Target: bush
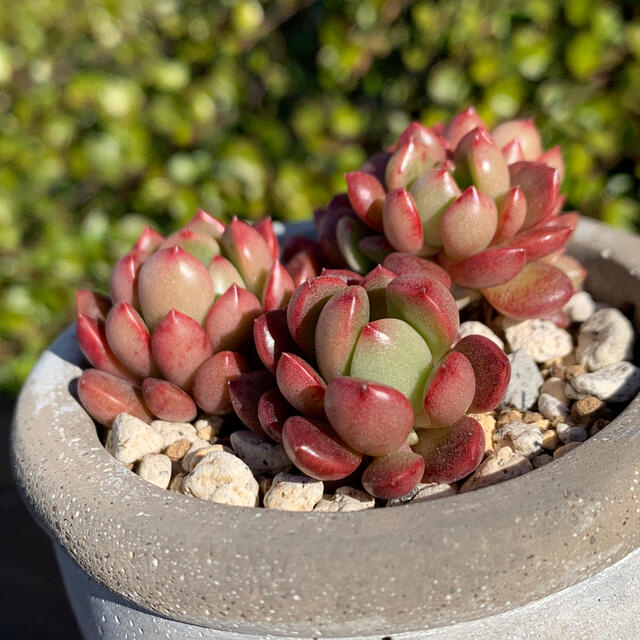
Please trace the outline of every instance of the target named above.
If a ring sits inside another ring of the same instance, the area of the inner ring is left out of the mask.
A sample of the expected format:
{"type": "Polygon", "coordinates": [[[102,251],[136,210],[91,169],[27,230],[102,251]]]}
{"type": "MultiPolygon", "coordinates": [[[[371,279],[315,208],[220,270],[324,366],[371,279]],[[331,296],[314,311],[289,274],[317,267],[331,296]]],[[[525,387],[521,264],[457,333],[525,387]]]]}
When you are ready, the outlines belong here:
{"type": "Polygon", "coordinates": [[[0,288],[0,388],[17,390],[41,350],[73,315],[72,300],[76,287],[106,288],[110,266],[146,223],[164,232],[187,220],[199,205],[219,216],[273,217],[290,220],[306,218],[336,190],[344,188],[343,173],[361,165],[367,151],[388,143],[413,117],[430,124],[474,102],[488,123],[522,114],[535,116],[547,144],[560,143],[566,155],[568,207],[632,229],[639,221],[637,150],[640,146],[640,8],[631,0],[616,3],[599,0],[533,0],[496,3],[488,1],[311,0],[227,0],[213,3],[197,0],[32,0],[7,4],[0,15],[0,288]]]}

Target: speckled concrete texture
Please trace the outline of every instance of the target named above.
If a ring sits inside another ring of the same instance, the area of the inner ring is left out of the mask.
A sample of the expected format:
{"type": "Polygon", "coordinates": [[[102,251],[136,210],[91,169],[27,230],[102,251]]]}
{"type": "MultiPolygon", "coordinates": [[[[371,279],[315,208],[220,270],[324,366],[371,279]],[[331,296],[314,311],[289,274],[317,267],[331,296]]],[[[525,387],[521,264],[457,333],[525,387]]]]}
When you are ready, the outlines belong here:
{"type": "MultiPolygon", "coordinates": [[[[527,605],[493,616],[426,631],[384,635],[383,640],[636,640],[640,635],[640,551],[636,551],[589,579],[527,605]]],[[[253,636],[200,627],[162,618],[133,606],[90,579],[66,554],[61,547],[56,546],[56,552],[66,588],[73,604],[74,611],[86,639],[125,640],[295,640],[291,637],[267,635],[253,636]]],[[[345,639],[341,640],[380,640],[380,635],[345,639]]],[[[308,637],[304,640],[317,640],[308,637]]]]}
{"type": "MultiPolygon", "coordinates": [[[[70,327],[42,357],[25,386],[17,406],[12,441],[16,479],[23,496],[40,523],[89,577],[142,608],[172,619],[224,631],[265,636],[320,637],[381,637],[459,624],[513,610],[597,575],[636,549],[640,539],[640,401],[639,397],[609,426],[562,459],[506,483],[436,501],[354,513],[287,513],[214,504],[155,488],[119,464],[100,446],[93,423],[71,394],[82,362],[70,327]]],[[[640,319],[640,240],[585,219],[580,225],[571,248],[591,270],[587,286],[596,299],[636,312],[636,328],[640,319]]]]}

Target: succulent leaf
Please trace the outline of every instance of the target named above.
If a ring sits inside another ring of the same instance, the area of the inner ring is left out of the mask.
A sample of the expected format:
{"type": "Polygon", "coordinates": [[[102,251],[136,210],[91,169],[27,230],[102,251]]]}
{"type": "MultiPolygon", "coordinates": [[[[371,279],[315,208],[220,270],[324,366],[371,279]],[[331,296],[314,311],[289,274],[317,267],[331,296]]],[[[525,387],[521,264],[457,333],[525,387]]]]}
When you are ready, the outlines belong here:
{"type": "Polygon", "coordinates": [[[490,197],[471,186],[444,212],[440,222],[440,232],[445,252],[454,260],[461,260],[488,247],[497,229],[498,217],[496,205],[490,197]]]}
{"type": "Polygon", "coordinates": [[[325,382],[314,368],[297,355],[289,353],[283,353],[278,362],[276,373],[277,384],[280,391],[287,401],[300,412],[312,418],[323,418],[325,414],[324,410],[325,382]]]}
{"type": "Polygon", "coordinates": [[[359,243],[370,233],[370,229],[357,218],[351,215],[346,215],[339,220],[336,229],[336,237],[338,245],[348,267],[358,272],[364,273],[371,267],[371,262],[359,247],[359,243]]]}
{"type": "Polygon", "coordinates": [[[245,373],[234,379],[229,381],[228,386],[229,396],[234,410],[239,419],[253,432],[268,440],[268,437],[260,423],[258,415],[258,406],[260,398],[264,392],[275,386],[275,379],[270,373],[264,370],[256,370],[245,373]]]}
{"type": "Polygon", "coordinates": [[[278,361],[283,352],[296,352],[297,346],[290,334],[287,324],[287,314],[285,309],[266,312],[254,320],[253,331],[253,337],[257,353],[262,363],[271,373],[275,374],[278,361]]]}
{"type": "Polygon", "coordinates": [[[124,301],[114,305],[109,312],[105,325],[105,334],[110,347],[120,362],[137,376],[141,378],[156,377],[158,372],[151,351],[151,335],[142,318],[132,306],[124,301]]]}
{"type": "Polygon", "coordinates": [[[214,295],[217,298],[226,292],[233,284],[246,289],[246,285],[242,277],[236,268],[229,260],[222,256],[218,255],[213,257],[209,265],[209,272],[213,283],[214,295]]]}
{"type": "Polygon", "coordinates": [[[202,209],[198,209],[197,213],[194,216],[183,228],[194,231],[205,233],[217,240],[221,238],[225,228],[225,225],[216,217],[212,216],[202,209]]]}
{"type": "Polygon", "coordinates": [[[419,441],[413,448],[415,452],[421,456],[424,462],[423,482],[450,483],[460,480],[470,474],[481,462],[485,449],[485,437],[481,425],[473,418],[466,416],[448,428],[438,429],[424,429],[419,431],[419,441]]]}
{"type": "Polygon", "coordinates": [[[386,269],[398,276],[403,275],[413,275],[436,280],[448,289],[451,285],[451,278],[447,272],[441,267],[433,262],[416,256],[412,256],[402,253],[394,252],[385,258],[383,265],[386,269]]]}
{"type": "Polygon", "coordinates": [[[363,487],[372,495],[379,498],[388,500],[406,495],[419,483],[423,475],[425,466],[423,458],[411,451],[402,450],[390,453],[385,456],[377,458],[365,469],[362,478],[363,487]]]}
{"type": "Polygon", "coordinates": [[[517,139],[524,155],[523,160],[532,161],[538,159],[542,152],[542,144],[540,135],[532,119],[525,120],[514,120],[506,121],[498,125],[492,132],[492,136],[498,145],[502,148],[517,139]]]}
{"type": "Polygon", "coordinates": [[[369,310],[370,320],[377,320],[388,316],[386,297],[386,289],[389,283],[397,277],[396,274],[381,265],[379,265],[363,278],[361,285],[366,290],[369,300],[369,310]]]}
{"type": "Polygon", "coordinates": [[[382,215],[383,228],[386,237],[390,244],[398,251],[413,254],[419,253],[423,245],[423,236],[421,220],[418,211],[411,195],[405,188],[398,188],[390,192],[385,199],[382,215]]]}
{"type": "Polygon", "coordinates": [[[455,150],[462,138],[471,131],[479,127],[487,128],[484,122],[480,117],[473,106],[472,106],[453,117],[447,126],[444,133],[444,137],[450,149],[455,150]]]}
{"type": "Polygon", "coordinates": [[[378,179],[371,174],[358,171],[346,173],[347,190],[350,203],[357,216],[369,227],[377,231],[382,231],[382,205],[386,194],[384,188],[378,179]]]}
{"type": "Polygon", "coordinates": [[[449,348],[456,336],[459,328],[459,315],[455,300],[448,289],[436,280],[413,274],[398,277],[389,284],[386,292],[388,313],[392,317],[403,320],[419,333],[427,344],[431,353],[434,358],[440,358],[449,348]]]}
{"type": "Polygon", "coordinates": [[[416,139],[411,139],[406,142],[399,144],[386,165],[385,180],[386,185],[389,190],[407,187],[421,174],[443,160],[443,153],[436,150],[435,156],[433,148],[423,144],[416,139]]]}
{"type": "Polygon", "coordinates": [[[255,296],[260,297],[274,261],[270,249],[262,235],[256,229],[235,217],[226,227],[220,239],[220,243],[225,255],[237,268],[248,288],[255,296]]]}
{"type": "Polygon", "coordinates": [[[202,326],[191,317],[172,308],[152,332],[151,341],[152,354],[163,377],[179,387],[186,390],[190,389],[194,375],[199,366],[213,354],[211,342],[202,326]]]}
{"type": "Polygon", "coordinates": [[[526,202],[522,191],[519,186],[514,186],[497,200],[498,212],[498,228],[493,239],[493,244],[498,244],[512,237],[523,225],[526,215],[526,202]]]}
{"type": "Polygon", "coordinates": [[[530,262],[510,281],[494,287],[486,288],[480,290],[494,308],[505,315],[518,319],[537,318],[546,316],[562,308],[572,295],[574,290],[571,280],[561,269],[540,260],[530,262]]]}
{"type": "Polygon", "coordinates": [[[352,359],[349,375],[392,387],[407,397],[411,403],[415,413],[420,413],[422,405],[422,394],[426,380],[430,372],[432,357],[428,346],[419,333],[403,320],[392,318],[385,318],[368,323],[364,328],[356,345],[352,359]]]}
{"type": "Polygon", "coordinates": [[[346,477],[358,468],[362,459],[361,455],[353,451],[341,442],[328,424],[321,422],[310,420],[301,416],[292,416],[285,422],[282,434],[282,443],[288,456],[299,469],[309,476],[321,480],[338,480],[346,477]]]}
{"type": "Polygon", "coordinates": [[[358,241],[358,247],[363,255],[375,263],[381,264],[388,255],[394,251],[394,249],[385,237],[381,235],[374,235],[370,236],[367,236],[358,241]]]}
{"type": "Polygon", "coordinates": [[[142,396],[147,407],[158,419],[175,422],[191,422],[197,415],[197,406],[191,397],[178,387],[166,380],[148,377],[144,379],[142,385],[142,396]]]}
{"type": "Polygon", "coordinates": [[[127,413],[136,417],[147,423],[151,423],[152,415],[144,404],[140,388],[122,379],[100,370],[94,369],[85,369],[78,380],[77,390],[80,401],[87,412],[99,423],[110,428],[118,413],[127,413]]]}
{"type": "Polygon", "coordinates": [[[475,393],[469,410],[474,413],[481,413],[493,410],[501,401],[506,391],[510,379],[511,371],[510,363],[504,352],[493,342],[484,336],[472,334],[465,337],[454,345],[453,349],[465,356],[472,366],[476,379],[475,393]]]}
{"type": "Polygon", "coordinates": [[[273,266],[269,274],[261,299],[262,303],[262,307],[265,311],[269,311],[282,308],[286,306],[295,288],[294,280],[284,266],[279,261],[275,261],[273,266]]]}
{"type": "Polygon", "coordinates": [[[519,185],[523,193],[527,206],[527,210],[523,229],[536,225],[552,215],[559,194],[559,174],[558,170],[543,164],[535,162],[519,162],[509,166],[510,177],[512,186],[519,185]]]}
{"type": "Polygon", "coordinates": [[[195,373],[193,383],[192,394],[198,406],[208,414],[221,415],[231,413],[233,409],[229,392],[229,383],[249,371],[249,366],[245,357],[237,352],[225,350],[216,353],[202,363],[195,373]]]}
{"type": "Polygon", "coordinates": [[[199,323],[203,323],[214,299],[214,290],[212,280],[206,267],[197,259],[176,245],[175,247],[159,250],[147,259],[140,269],[138,287],[139,299],[143,317],[148,327],[153,330],[172,308],[189,316],[199,323]]]}
{"type": "Polygon", "coordinates": [[[305,353],[311,356],[315,355],[315,330],[318,318],[324,305],[333,294],[347,286],[342,278],[322,276],[311,279],[299,286],[293,294],[287,307],[287,322],[290,333],[295,342],[302,348],[305,353]]]}
{"type": "Polygon", "coordinates": [[[84,290],[78,290],[76,294],[76,315],[84,314],[97,320],[104,322],[111,307],[111,300],[106,296],[94,291],[84,290]]]}
{"type": "Polygon", "coordinates": [[[220,253],[220,248],[216,240],[209,234],[188,229],[182,229],[168,236],[160,246],[159,249],[170,248],[174,246],[178,246],[195,257],[202,262],[205,266],[209,266],[212,259],[220,253]]]}
{"type": "Polygon", "coordinates": [[[280,259],[280,246],[273,227],[273,223],[271,217],[267,217],[253,224],[254,229],[256,229],[265,240],[275,263],[280,259]]]}
{"type": "Polygon", "coordinates": [[[406,397],[394,388],[365,380],[349,377],[335,377],[327,386],[325,398],[325,408],[328,420],[340,438],[353,449],[367,455],[381,456],[400,448],[404,443],[413,427],[414,417],[412,406],[406,397]]]}
{"type": "Polygon", "coordinates": [[[425,415],[429,422],[428,426],[434,428],[442,428],[454,424],[464,416],[474,400],[476,385],[474,370],[469,360],[460,352],[454,351],[449,353],[436,364],[426,383],[423,406],[425,415]]]}
{"type": "Polygon", "coordinates": [[[490,247],[459,262],[450,262],[446,256],[441,255],[441,261],[454,281],[460,286],[474,288],[481,288],[490,287],[505,283],[515,277],[525,266],[527,259],[527,253],[525,249],[518,246],[508,246],[506,247],[490,247]]]}
{"type": "Polygon", "coordinates": [[[260,424],[267,435],[277,442],[282,443],[282,433],[286,420],[297,412],[286,400],[277,388],[273,388],[264,392],[259,399],[258,408],[258,416],[260,424]]]}
{"type": "Polygon", "coordinates": [[[247,290],[233,284],[226,292],[215,301],[208,313],[204,324],[206,332],[211,342],[213,353],[224,350],[239,351],[246,351],[251,342],[254,321],[262,312],[262,306],[254,294],[247,290]]]}
{"type": "Polygon", "coordinates": [[[315,352],[319,369],[325,381],[329,382],[337,376],[347,375],[355,345],[362,330],[369,320],[369,299],[366,291],[362,286],[352,285],[335,293],[326,303],[319,314],[315,334],[315,352]]]}

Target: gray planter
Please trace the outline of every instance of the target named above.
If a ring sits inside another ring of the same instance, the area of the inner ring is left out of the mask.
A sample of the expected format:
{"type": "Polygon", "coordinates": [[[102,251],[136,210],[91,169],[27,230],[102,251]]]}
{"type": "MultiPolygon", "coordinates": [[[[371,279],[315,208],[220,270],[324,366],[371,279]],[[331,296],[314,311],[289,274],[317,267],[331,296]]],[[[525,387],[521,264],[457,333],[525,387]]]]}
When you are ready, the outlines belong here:
{"type": "MultiPolygon", "coordinates": [[[[18,401],[12,437],[13,460],[18,486],[33,515],[53,540],[79,623],[86,638],[243,638],[248,637],[331,638],[572,638],[640,638],[640,406],[639,397],[609,426],[561,460],[503,484],[432,502],[354,513],[285,513],[217,505],[158,489],[121,466],[99,444],[93,423],[70,393],[82,359],[69,328],[42,357],[27,382],[18,401]]],[[[570,250],[589,268],[588,288],[596,298],[616,306],[635,305],[637,327],[640,321],[640,239],[585,219],[580,225],[570,250]]]]}

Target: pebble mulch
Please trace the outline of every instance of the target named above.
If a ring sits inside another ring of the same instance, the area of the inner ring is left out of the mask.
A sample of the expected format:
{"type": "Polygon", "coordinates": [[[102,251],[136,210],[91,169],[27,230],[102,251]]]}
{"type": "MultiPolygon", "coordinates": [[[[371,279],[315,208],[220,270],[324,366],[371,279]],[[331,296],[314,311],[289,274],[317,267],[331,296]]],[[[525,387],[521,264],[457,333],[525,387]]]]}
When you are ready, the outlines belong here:
{"type": "Polygon", "coordinates": [[[214,416],[203,416],[192,424],[155,421],[148,425],[133,416],[121,413],[105,436],[105,447],[117,460],[157,487],[225,504],[295,511],[346,512],[432,500],[485,487],[525,474],[564,456],[605,427],[640,390],[640,368],[632,363],[635,333],[629,320],[617,309],[597,306],[587,292],[577,292],[564,309],[572,323],[565,330],[546,320],[517,321],[496,317],[487,325],[475,319],[461,323],[459,337],[475,333],[484,334],[507,352],[512,368],[511,381],[501,405],[493,412],[474,415],[485,431],[485,457],[471,476],[453,484],[420,484],[407,495],[384,503],[356,487],[330,485],[304,476],[293,467],[280,444],[267,441],[241,427],[240,423],[214,416]]]}

